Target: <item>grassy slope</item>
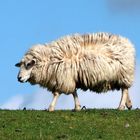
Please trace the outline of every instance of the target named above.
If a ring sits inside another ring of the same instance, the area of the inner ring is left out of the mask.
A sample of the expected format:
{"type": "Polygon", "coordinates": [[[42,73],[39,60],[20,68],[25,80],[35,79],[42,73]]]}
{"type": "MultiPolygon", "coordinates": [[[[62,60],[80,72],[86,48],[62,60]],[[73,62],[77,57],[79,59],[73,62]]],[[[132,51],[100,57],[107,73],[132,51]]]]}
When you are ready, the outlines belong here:
{"type": "Polygon", "coordinates": [[[43,140],[59,139],[78,140],[91,140],[95,139],[112,140],[122,140],[120,139],[129,140],[140,140],[140,110],[125,111],[111,110],[97,110],[84,110],[80,112],[64,111],[58,111],[50,113],[45,111],[22,111],[18,110],[16,111],[12,111],[0,110],[0,140],[8,140],[12,139],[15,140],[19,139],[20,140],[24,139],[43,140]]]}

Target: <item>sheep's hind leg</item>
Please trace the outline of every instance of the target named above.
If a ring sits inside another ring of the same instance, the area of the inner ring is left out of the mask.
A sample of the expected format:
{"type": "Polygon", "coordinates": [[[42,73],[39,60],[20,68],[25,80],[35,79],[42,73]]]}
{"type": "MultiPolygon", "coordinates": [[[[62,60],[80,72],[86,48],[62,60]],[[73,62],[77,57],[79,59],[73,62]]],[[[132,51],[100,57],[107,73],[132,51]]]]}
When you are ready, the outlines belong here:
{"type": "Polygon", "coordinates": [[[124,110],[125,109],[126,101],[127,103],[128,93],[128,89],[122,89],[122,95],[119,107],[117,108],[120,110],[124,110]]]}
{"type": "Polygon", "coordinates": [[[132,108],[132,104],[131,100],[129,96],[129,92],[128,94],[126,102],[126,104],[125,104],[128,109],[131,110],[132,108]]]}
{"type": "Polygon", "coordinates": [[[73,94],[75,106],[75,110],[74,108],[75,111],[80,111],[81,109],[81,107],[78,97],[76,90],[73,94]]]}
{"type": "Polygon", "coordinates": [[[54,96],[52,101],[48,109],[49,113],[50,112],[54,111],[57,100],[60,95],[58,92],[54,92],[53,94],[54,96]]]}

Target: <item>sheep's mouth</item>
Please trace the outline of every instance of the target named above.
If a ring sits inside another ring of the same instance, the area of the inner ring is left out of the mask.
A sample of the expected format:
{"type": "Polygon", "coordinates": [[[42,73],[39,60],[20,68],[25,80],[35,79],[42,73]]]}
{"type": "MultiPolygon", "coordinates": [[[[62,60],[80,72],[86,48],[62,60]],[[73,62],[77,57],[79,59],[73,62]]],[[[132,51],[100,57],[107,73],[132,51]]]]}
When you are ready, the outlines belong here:
{"type": "Polygon", "coordinates": [[[29,80],[17,80],[22,83],[25,83],[29,80]]]}
{"type": "Polygon", "coordinates": [[[24,83],[26,83],[30,77],[28,76],[30,75],[27,75],[23,77],[21,76],[19,76],[17,77],[19,82],[24,83]]]}

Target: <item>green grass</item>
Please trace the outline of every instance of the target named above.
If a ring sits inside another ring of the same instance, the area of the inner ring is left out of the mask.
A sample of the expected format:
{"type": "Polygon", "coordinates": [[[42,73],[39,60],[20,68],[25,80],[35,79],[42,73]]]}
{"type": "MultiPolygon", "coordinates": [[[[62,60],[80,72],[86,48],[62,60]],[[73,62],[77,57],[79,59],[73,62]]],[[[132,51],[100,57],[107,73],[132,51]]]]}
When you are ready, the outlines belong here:
{"type": "Polygon", "coordinates": [[[28,110],[24,111],[20,110],[12,111],[4,110],[0,110],[0,140],[20,140],[24,139],[28,140],[32,139],[33,140],[95,140],[133,140],[140,140],[140,110],[134,110],[130,111],[126,110],[125,111],[111,110],[104,109],[98,110],[95,109],[91,110],[84,110],[79,112],[65,111],[58,111],[52,112],[42,111],[28,110]]]}

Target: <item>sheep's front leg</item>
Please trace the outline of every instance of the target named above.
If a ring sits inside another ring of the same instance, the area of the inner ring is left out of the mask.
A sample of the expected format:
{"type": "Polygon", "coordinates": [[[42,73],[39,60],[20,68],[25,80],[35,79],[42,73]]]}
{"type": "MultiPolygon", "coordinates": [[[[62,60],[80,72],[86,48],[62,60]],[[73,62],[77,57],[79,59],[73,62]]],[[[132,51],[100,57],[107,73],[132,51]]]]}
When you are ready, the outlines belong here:
{"type": "Polygon", "coordinates": [[[130,111],[132,107],[132,103],[131,100],[129,96],[129,92],[127,98],[126,102],[126,106],[130,111]]]}
{"type": "Polygon", "coordinates": [[[128,93],[128,89],[122,89],[122,95],[119,107],[118,109],[120,110],[124,110],[125,109],[126,101],[127,103],[128,93]]]}
{"type": "Polygon", "coordinates": [[[54,111],[57,100],[60,95],[58,92],[54,92],[53,94],[54,96],[52,101],[49,107],[48,111],[50,112],[54,111]]]}
{"type": "Polygon", "coordinates": [[[73,94],[75,106],[75,109],[73,110],[77,111],[81,110],[81,107],[78,97],[76,90],[73,94]]]}

